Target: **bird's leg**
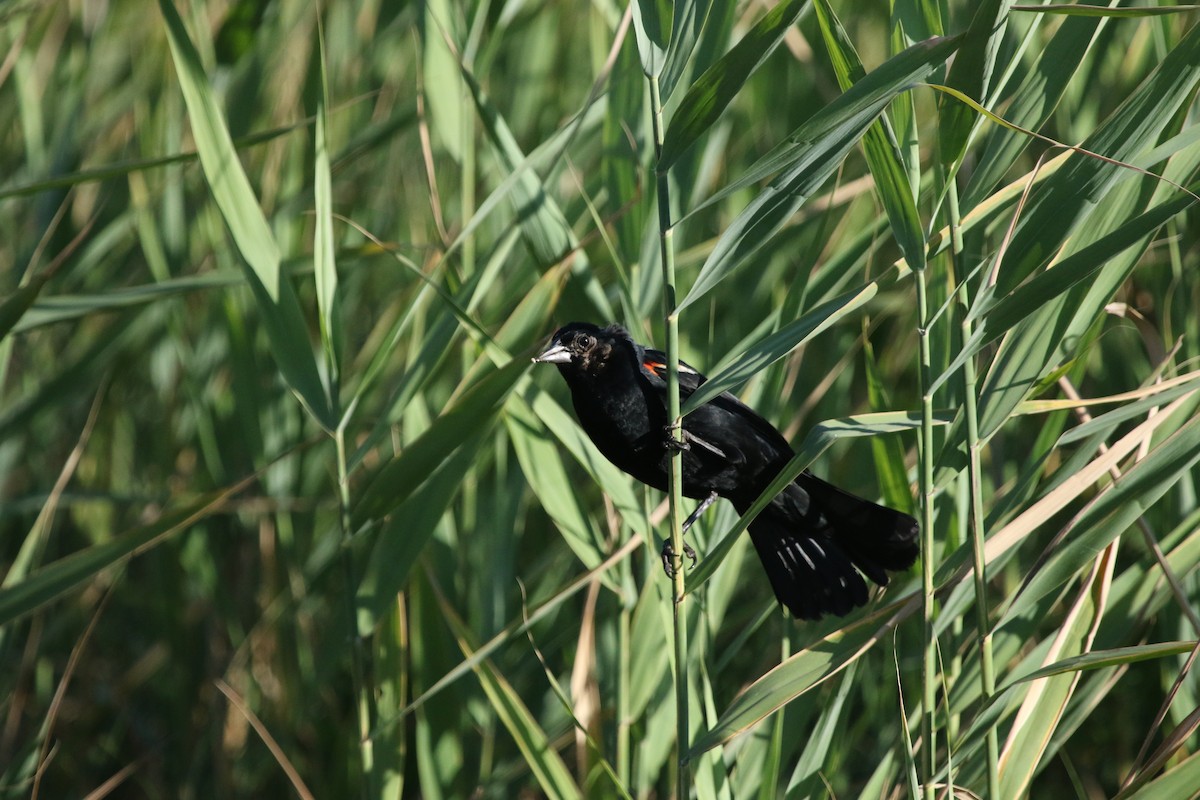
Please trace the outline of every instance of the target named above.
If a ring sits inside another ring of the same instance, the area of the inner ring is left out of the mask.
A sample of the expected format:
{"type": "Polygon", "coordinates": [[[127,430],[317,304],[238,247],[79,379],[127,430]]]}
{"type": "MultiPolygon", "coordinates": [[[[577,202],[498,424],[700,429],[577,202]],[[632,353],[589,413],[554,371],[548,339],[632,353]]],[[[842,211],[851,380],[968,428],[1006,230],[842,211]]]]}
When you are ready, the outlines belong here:
{"type": "MultiPolygon", "coordinates": [[[[704,498],[683,523],[681,532],[685,533],[715,501],[719,495],[714,491],[704,498]]],[[[665,572],[669,578],[674,578],[673,561],[675,553],[669,537],[662,542],[661,557],[665,572]]],[[[691,546],[684,542],[683,547],[684,554],[691,560],[693,568],[697,562],[697,555],[691,546]]]]}
{"type": "Polygon", "coordinates": [[[713,491],[705,498],[701,502],[682,524],[682,532],[686,534],[688,530],[700,517],[716,500],[718,496],[717,492],[713,491]]]}

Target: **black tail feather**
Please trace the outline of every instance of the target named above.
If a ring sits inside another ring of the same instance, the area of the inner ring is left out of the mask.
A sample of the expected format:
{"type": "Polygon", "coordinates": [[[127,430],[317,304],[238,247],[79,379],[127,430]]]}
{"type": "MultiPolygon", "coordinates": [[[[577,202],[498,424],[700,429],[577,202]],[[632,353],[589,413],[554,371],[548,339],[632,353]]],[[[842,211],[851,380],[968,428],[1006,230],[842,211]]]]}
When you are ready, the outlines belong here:
{"type": "MultiPolygon", "coordinates": [[[[869,600],[864,576],[882,587],[888,584],[888,571],[905,570],[913,564],[918,552],[918,525],[913,518],[901,512],[865,501],[805,472],[751,523],[749,533],[778,600],[797,618],[818,619],[827,614],[843,615],[869,600]]],[[[742,514],[750,503],[734,502],[742,514]]]]}

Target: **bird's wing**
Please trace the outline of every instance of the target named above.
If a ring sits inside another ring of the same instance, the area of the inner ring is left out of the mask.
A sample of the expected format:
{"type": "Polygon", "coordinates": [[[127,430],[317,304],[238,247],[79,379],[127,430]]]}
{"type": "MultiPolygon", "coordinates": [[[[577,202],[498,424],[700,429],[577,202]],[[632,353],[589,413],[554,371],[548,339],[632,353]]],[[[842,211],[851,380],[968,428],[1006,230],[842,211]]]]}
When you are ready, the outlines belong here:
{"type": "MultiPolygon", "coordinates": [[[[771,460],[790,457],[792,450],[786,439],[764,418],[729,392],[723,392],[688,415],[684,423],[685,433],[701,437],[700,445],[732,462],[763,459],[771,460]],[[747,428],[756,434],[748,438],[735,432],[747,428]],[[752,457],[749,451],[758,451],[752,457]]],[[[657,390],[665,392],[667,372],[665,353],[651,349],[644,349],[642,353],[642,371],[657,390]]],[[[686,400],[701,385],[706,382],[707,378],[693,367],[681,361],[679,367],[680,400],[686,400]]]]}
{"type": "MultiPolygon", "coordinates": [[[[656,384],[667,381],[667,357],[663,352],[649,348],[642,350],[641,371],[656,384]]],[[[686,399],[701,385],[706,381],[706,377],[693,367],[680,360],[678,373],[681,399],[686,399]]]]}

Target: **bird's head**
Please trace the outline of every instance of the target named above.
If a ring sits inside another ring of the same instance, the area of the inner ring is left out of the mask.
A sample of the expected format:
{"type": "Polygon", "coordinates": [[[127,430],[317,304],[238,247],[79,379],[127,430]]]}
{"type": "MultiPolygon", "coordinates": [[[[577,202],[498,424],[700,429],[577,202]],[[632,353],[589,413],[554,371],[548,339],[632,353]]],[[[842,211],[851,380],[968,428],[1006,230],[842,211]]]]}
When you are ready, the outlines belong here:
{"type": "Polygon", "coordinates": [[[620,359],[627,359],[636,364],[636,347],[624,328],[614,325],[603,328],[590,323],[573,322],[559,329],[552,338],[549,347],[542,353],[532,359],[535,363],[549,363],[557,365],[564,374],[597,374],[620,359]]]}

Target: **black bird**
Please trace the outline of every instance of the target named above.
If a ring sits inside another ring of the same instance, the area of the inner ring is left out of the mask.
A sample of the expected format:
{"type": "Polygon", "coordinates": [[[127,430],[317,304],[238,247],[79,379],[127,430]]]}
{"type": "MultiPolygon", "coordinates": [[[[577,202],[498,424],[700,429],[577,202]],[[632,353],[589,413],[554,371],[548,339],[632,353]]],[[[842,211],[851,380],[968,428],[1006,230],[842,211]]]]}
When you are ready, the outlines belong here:
{"type": "MultiPolygon", "coordinates": [[[[797,618],[818,620],[825,614],[843,615],[869,600],[864,576],[882,587],[888,584],[887,572],[910,568],[918,552],[918,526],[914,518],[847,493],[805,471],[776,497],[749,525],[749,533],[779,602],[797,618]]],[[[533,361],[555,364],[570,388],[577,417],[594,444],[615,466],[656,489],[667,491],[669,458],[673,444],[666,407],[666,356],[636,343],[623,327],[574,322],[556,331],[548,349],[533,361]]],[[[690,521],[719,496],[728,499],[743,514],[795,454],[787,441],[772,425],[727,391],[692,411],[683,419],[682,494],[703,501],[690,521]]],[[[684,400],[706,381],[704,376],[681,361],[679,368],[680,395],[684,400]]]]}

